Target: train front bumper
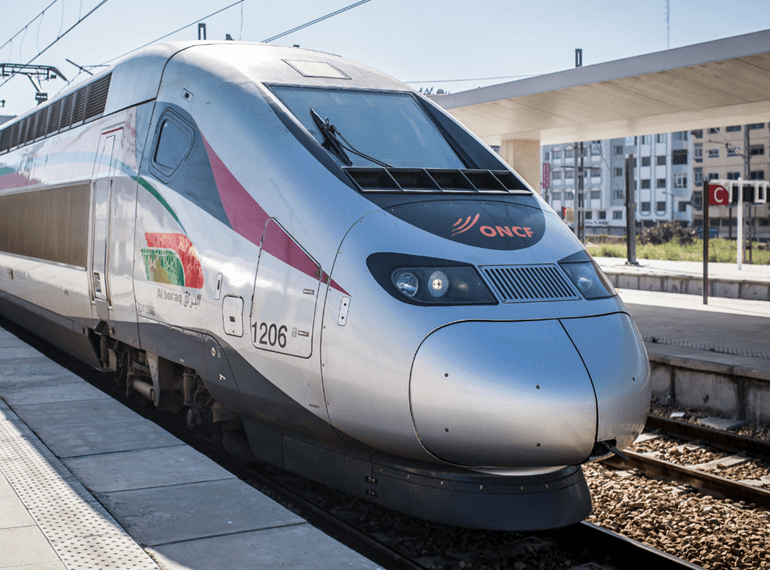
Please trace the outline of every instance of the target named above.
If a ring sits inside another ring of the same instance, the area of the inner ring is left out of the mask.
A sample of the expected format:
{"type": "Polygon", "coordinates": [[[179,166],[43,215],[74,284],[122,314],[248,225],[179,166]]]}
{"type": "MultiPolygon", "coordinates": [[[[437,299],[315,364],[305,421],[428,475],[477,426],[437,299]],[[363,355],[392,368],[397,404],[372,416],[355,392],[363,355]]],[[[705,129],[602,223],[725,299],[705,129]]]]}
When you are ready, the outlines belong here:
{"type": "Polygon", "coordinates": [[[588,459],[597,441],[613,440],[617,446],[628,445],[643,427],[649,404],[649,367],[643,345],[630,318],[622,313],[599,317],[521,322],[461,322],[438,329],[424,340],[416,354],[410,380],[410,401],[415,430],[424,448],[438,458],[454,464],[477,467],[516,468],[558,466],[582,463],[588,459]]]}

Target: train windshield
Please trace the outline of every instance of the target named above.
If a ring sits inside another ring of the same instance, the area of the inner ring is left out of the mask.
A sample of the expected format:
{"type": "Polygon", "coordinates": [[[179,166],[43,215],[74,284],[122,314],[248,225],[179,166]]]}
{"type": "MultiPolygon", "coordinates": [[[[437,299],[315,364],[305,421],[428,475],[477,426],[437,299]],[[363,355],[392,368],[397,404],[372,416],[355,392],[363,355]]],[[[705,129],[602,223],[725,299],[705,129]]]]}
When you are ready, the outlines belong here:
{"type": "Polygon", "coordinates": [[[272,90],[317,141],[331,151],[332,156],[345,165],[359,167],[373,167],[379,163],[394,167],[409,168],[463,169],[467,168],[441,131],[419,102],[409,93],[376,92],[352,90],[340,90],[279,86],[272,86],[272,90]],[[330,136],[336,138],[345,150],[341,153],[334,151],[335,143],[329,141],[330,136]],[[313,111],[325,122],[328,118],[327,128],[322,127],[318,120],[313,118],[313,111]],[[330,135],[329,127],[333,127],[330,135]]]}

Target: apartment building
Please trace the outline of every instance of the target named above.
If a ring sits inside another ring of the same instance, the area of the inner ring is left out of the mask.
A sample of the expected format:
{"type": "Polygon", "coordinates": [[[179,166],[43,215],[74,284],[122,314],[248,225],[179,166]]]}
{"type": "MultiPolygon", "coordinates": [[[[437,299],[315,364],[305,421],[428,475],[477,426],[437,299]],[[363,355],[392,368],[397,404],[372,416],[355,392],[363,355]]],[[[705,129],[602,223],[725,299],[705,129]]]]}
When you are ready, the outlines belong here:
{"type": "MultiPolygon", "coordinates": [[[[636,221],[638,227],[651,227],[663,222],[677,221],[687,225],[702,226],[702,178],[730,180],[743,177],[744,126],[731,126],[692,131],[685,131],[583,142],[585,234],[624,235],[626,230],[625,183],[625,158],[632,154],[635,166],[633,176],[636,192],[636,221]]],[[[541,157],[544,171],[542,196],[561,216],[566,208],[577,209],[575,189],[579,158],[579,143],[541,146],[541,157]]],[[[768,180],[770,157],[770,130],[765,122],[749,125],[749,179],[768,180]]],[[[735,233],[728,230],[736,225],[737,209],[724,206],[710,213],[717,220],[709,225],[720,227],[720,237],[734,237],[735,233]]],[[[770,238],[768,206],[747,206],[747,217],[755,216],[757,237],[770,238]]]]}

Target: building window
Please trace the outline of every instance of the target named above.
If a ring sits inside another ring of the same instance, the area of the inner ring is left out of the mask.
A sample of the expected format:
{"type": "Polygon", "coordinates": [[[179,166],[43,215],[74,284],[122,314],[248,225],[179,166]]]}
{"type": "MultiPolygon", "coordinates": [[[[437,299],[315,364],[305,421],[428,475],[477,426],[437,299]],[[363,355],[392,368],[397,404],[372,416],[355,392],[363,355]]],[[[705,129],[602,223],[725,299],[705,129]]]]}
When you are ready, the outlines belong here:
{"type": "Polygon", "coordinates": [[[657,134],[656,137],[656,142],[658,143],[662,143],[666,142],[666,134],[657,134]]]}
{"type": "Polygon", "coordinates": [[[656,212],[665,212],[666,208],[666,202],[664,201],[657,201],[656,204],[656,212]]]}
{"type": "Polygon", "coordinates": [[[702,184],[703,180],[703,169],[699,167],[693,169],[694,181],[695,184],[702,184]]]}
{"type": "Polygon", "coordinates": [[[652,159],[648,156],[641,158],[641,166],[650,166],[651,160],[652,159]]]}
{"type": "Polygon", "coordinates": [[[727,175],[727,180],[738,180],[740,177],[740,172],[728,172],[727,175]]]}
{"type": "Polygon", "coordinates": [[[708,131],[709,134],[715,134],[720,132],[720,128],[716,127],[718,128],[709,128],[708,131]]]}
{"type": "Polygon", "coordinates": [[[687,174],[685,173],[680,173],[675,175],[674,187],[677,188],[686,188],[687,186],[687,174]]]}
{"type": "Polygon", "coordinates": [[[597,142],[592,142],[590,145],[590,150],[592,155],[597,155],[595,156],[601,155],[601,147],[599,143],[597,142]]]}
{"type": "Polygon", "coordinates": [[[621,145],[615,145],[613,148],[613,153],[616,155],[622,155],[623,153],[623,146],[621,145]]]}
{"type": "Polygon", "coordinates": [[[764,155],[764,145],[752,145],[750,146],[749,147],[749,154],[753,156],[756,155],[764,155]]]}
{"type": "Polygon", "coordinates": [[[729,157],[733,157],[738,156],[737,150],[735,147],[729,146],[727,148],[727,156],[729,157]]]}
{"type": "Polygon", "coordinates": [[[659,166],[665,166],[666,164],[666,155],[656,156],[656,164],[659,166]]]}
{"type": "Polygon", "coordinates": [[[551,173],[551,177],[552,181],[560,181],[562,178],[562,171],[558,170],[551,173]]]}
{"type": "Polygon", "coordinates": [[[597,200],[601,199],[601,192],[598,190],[594,190],[590,191],[590,199],[593,200],[597,200]]]}
{"type": "Polygon", "coordinates": [[[641,144],[651,144],[652,140],[652,139],[651,135],[643,135],[641,138],[641,144]]]}
{"type": "Polygon", "coordinates": [[[717,148],[713,148],[715,149],[709,149],[708,153],[708,157],[711,158],[719,158],[719,149],[717,148]]]}
{"type": "Polygon", "coordinates": [[[544,154],[544,162],[549,162],[550,160],[550,153],[549,151],[545,151],[544,154]]]}
{"type": "Polygon", "coordinates": [[[644,179],[642,180],[641,181],[641,189],[650,189],[651,187],[651,181],[648,179],[644,179]]]}
{"type": "Polygon", "coordinates": [[[677,165],[687,165],[687,150],[674,150],[672,153],[672,164],[677,165]]]}
{"type": "Polygon", "coordinates": [[[575,154],[574,149],[569,149],[565,150],[565,158],[573,158],[575,154]]]}
{"type": "Polygon", "coordinates": [[[621,190],[614,190],[613,193],[613,199],[623,199],[624,197],[624,192],[621,190]]]}
{"type": "Polygon", "coordinates": [[[701,144],[695,144],[693,148],[693,158],[697,161],[698,161],[702,160],[703,156],[703,145],[701,144]]]}
{"type": "Polygon", "coordinates": [[[709,173],[708,175],[708,179],[709,181],[713,180],[717,180],[720,178],[718,173],[714,173],[709,173]]]}
{"type": "Polygon", "coordinates": [[[598,218],[601,220],[605,220],[606,218],[606,211],[601,210],[601,211],[598,212],[598,218]]]}
{"type": "Polygon", "coordinates": [[[755,123],[753,124],[749,124],[748,127],[749,130],[763,129],[765,125],[765,123],[755,123]]]}
{"type": "Polygon", "coordinates": [[[641,212],[645,213],[649,213],[650,211],[650,203],[649,201],[647,202],[641,202],[641,212]]]}
{"type": "Polygon", "coordinates": [[[656,181],[656,188],[666,188],[666,179],[664,178],[658,178],[656,181]]]}
{"type": "Polygon", "coordinates": [[[575,170],[570,168],[565,171],[565,179],[574,179],[575,175],[574,171],[575,170]]]}
{"type": "Polygon", "coordinates": [[[621,168],[614,168],[614,176],[618,177],[623,176],[623,169],[621,168]]]}
{"type": "Polygon", "coordinates": [[[567,191],[569,192],[565,192],[565,200],[574,200],[574,193],[571,191],[567,191]]]}
{"type": "Polygon", "coordinates": [[[623,218],[623,211],[621,210],[617,210],[612,212],[612,219],[615,220],[622,220],[623,218]]]}
{"type": "Polygon", "coordinates": [[[703,137],[703,130],[701,129],[699,130],[692,130],[691,133],[695,139],[696,138],[699,139],[703,137]]]}
{"type": "Polygon", "coordinates": [[[675,132],[673,135],[673,139],[676,141],[687,141],[688,137],[687,136],[687,131],[678,131],[680,132],[675,132]]]}
{"type": "Polygon", "coordinates": [[[561,192],[554,192],[552,195],[552,200],[556,201],[560,201],[562,198],[561,192]]]}
{"type": "Polygon", "coordinates": [[[562,158],[560,150],[553,150],[552,154],[553,158],[553,160],[559,160],[562,158]]]}
{"type": "Polygon", "coordinates": [[[758,171],[751,171],[750,174],[750,179],[753,180],[764,180],[764,170],[760,170],[758,171]]]}
{"type": "Polygon", "coordinates": [[[678,211],[681,212],[686,212],[687,210],[688,203],[686,202],[679,202],[678,205],[678,211]]]}
{"type": "Polygon", "coordinates": [[[587,220],[591,220],[592,218],[592,211],[585,211],[585,219],[587,220]]]}
{"type": "Polygon", "coordinates": [[[742,129],[740,125],[736,125],[734,126],[727,126],[726,128],[726,132],[740,132],[742,129]]]}

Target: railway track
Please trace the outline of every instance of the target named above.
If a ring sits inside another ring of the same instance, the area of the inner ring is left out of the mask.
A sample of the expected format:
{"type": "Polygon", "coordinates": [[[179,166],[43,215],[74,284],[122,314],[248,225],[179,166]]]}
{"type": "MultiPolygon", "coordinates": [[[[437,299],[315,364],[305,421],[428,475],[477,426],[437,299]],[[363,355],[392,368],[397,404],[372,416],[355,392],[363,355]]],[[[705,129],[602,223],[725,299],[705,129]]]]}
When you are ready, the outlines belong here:
{"type": "MultiPolygon", "coordinates": [[[[648,453],[638,453],[634,451],[625,451],[626,459],[614,455],[602,462],[606,465],[620,469],[635,469],[647,476],[667,479],[736,501],[741,501],[770,509],[770,490],[766,490],[757,485],[748,484],[706,471],[722,465],[738,465],[746,461],[748,456],[763,462],[770,461],[770,443],[705,427],[654,416],[649,417],[646,428],[666,436],[700,444],[722,451],[739,454],[694,465],[684,465],[679,462],[665,460],[648,453]]],[[[770,469],[766,474],[770,476],[770,469]]],[[[770,478],[766,481],[770,485],[770,478]]]]}
{"type": "Polygon", "coordinates": [[[126,399],[124,392],[106,376],[71,358],[67,354],[21,329],[12,323],[0,319],[0,324],[49,357],[162,427],[272,498],[285,505],[328,534],[389,570],[524,570],[530,568],[602,570],[645,567],[665,569],[696,569],[700,567],[593,524],[585,522],[555,531],[529,533],[480,531],[435,524],[401,514],[268,466],[248,464],[228,453],[214,442],[198,437],[187,428],[182,420],[126,399]]]}

